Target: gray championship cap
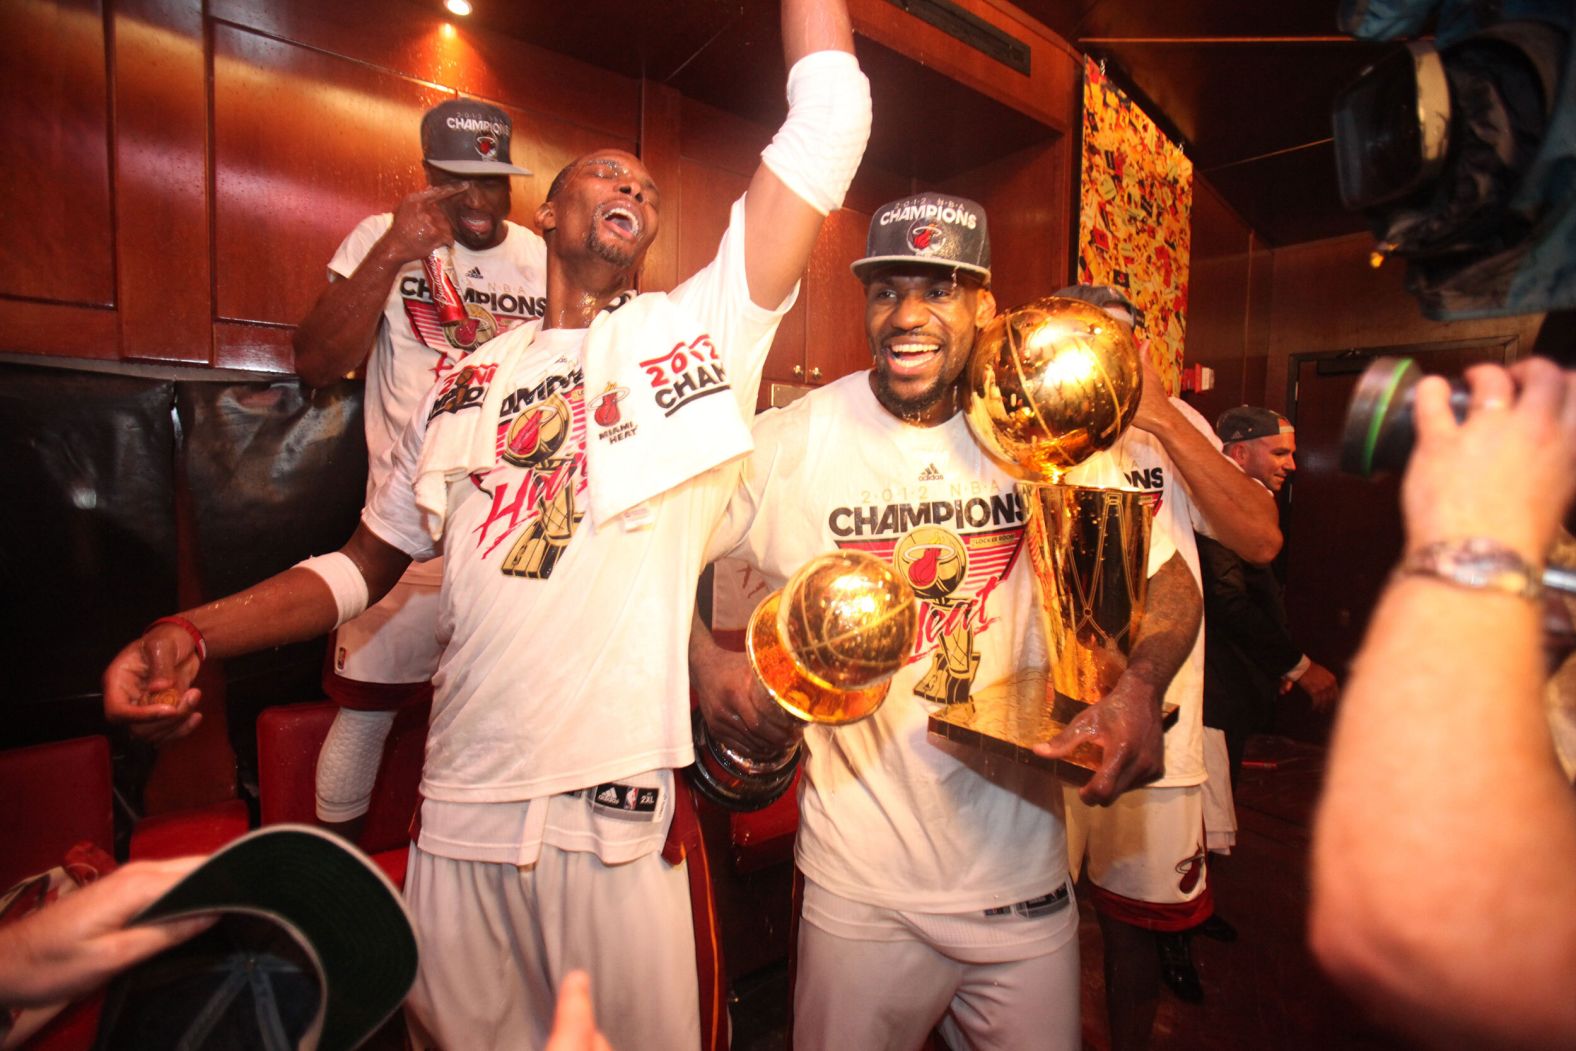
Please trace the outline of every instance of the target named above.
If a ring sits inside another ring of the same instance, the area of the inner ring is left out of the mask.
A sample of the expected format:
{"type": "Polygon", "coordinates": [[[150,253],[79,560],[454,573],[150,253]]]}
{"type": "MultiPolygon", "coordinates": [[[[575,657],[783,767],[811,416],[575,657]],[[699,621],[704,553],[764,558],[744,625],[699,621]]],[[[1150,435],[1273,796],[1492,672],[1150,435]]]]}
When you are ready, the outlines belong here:
{"type": "Polygon", "coordinates": [[[916,263],[970,272],[988,282],[990,278],[990,244],[985,211],[976,201],[938,193],[922,193],[883,205],[872,217],[867,240],[866,255],[852,264],[854,275],[866,282],[874,270],[887,265],[916,263]]]}
{"type": "Polygon", "coordinates": [[[1276,435],[1293,429],[1292,425],[1282,416],[1267,408],[1245,405],[1241,405],[1224,411],[1216,421],[1216,432],[1224,444],[1228,444],[1276,435]]]}
{"type": "Polygon", "coordinates": [[[426,112],[421,121],[421,142],[424,161],[438,169],[462,176],[531,175],[531,171],[510,163],[510,146],[512,123],[508,115],[498,107],[472,99],[456,99],[441,103],[426,112]]]}

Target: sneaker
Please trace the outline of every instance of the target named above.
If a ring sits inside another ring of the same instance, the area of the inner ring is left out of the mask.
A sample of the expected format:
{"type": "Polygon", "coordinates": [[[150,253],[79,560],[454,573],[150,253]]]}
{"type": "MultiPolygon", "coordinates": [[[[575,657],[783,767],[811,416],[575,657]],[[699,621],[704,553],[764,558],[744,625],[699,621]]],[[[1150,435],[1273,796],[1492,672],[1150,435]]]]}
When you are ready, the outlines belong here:
{"type": "Polygon", "coordinates": [[[1190,935],[1186,932],[1157,932],[1156,941],[1160,960],[1162,980],[1180,1000],[1189,1003],[1200,1003],[1204,998],[1204,991],[1190,954],[1190,935]]]}

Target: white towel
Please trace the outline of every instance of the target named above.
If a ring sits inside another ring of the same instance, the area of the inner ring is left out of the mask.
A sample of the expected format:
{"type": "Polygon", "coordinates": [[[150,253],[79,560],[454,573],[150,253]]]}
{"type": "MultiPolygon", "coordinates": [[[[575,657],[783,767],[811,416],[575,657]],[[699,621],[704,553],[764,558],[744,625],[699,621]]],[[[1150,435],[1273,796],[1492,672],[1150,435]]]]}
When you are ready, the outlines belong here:
{"type": "MultiPolygon", "coordinates": [[[[748,453],[754,446],[722,362],[722,349],[714,346],[704,325],[676,305],[665,293],[647,293],[599,315],[589,328],[581,351],[588,402],[605,390],[621,388],[631,393],[619,403],[621,421],[609,428],[588,422],[586,446],[589,514],[598,527],[699,474],[748,453]]],[[[541,324],[537,322],[517,327],[477,349],[442,387],[431,412],[415,482],[416,500],[432,538],[440,540],[448,511],[450,486],[470,475],[490,471],[496,462],[499,418],[503,398],[515,388],[514,373],[528,356],[541,324]]]]}
{"type": "Polygon", "coordinates": [[[597,526],[714,467],[752,451],[753,445],[748,424],[744,419],[722,363],[723,350],[713,344],[705,326],[662,293],[648,293],[592,322],[583,350],[587,400],[610,388],[624,388],[632,393],[619,404],[625,423],[613,428],[589,426],[587,440],[589,514],[597,526]]]}

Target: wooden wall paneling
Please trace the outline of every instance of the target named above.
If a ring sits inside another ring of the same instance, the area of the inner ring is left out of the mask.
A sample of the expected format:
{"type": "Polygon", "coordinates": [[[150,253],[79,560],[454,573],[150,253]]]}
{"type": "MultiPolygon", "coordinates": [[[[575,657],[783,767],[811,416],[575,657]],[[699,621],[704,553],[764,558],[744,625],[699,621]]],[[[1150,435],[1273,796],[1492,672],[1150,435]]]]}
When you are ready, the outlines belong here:
{"type": "Polygon", "coordinates": [[[1249,404],[1273,405],[1267,385],[1267,369],[1270,351],[1273,316],[1274,286],[1274,265],[1273,252],[1255,232],[1252,238],[1249,267],[1250,278],[1245,336],[1247,351],[1244,365],[1243,400],[1249,404]]]}
{"type": "Polygon", "coordinates": [[[643,290],[670,290],[688,273],[679,273],[679,231],[684,213],[682,165],[682,96],[671,87],[648,79],[642,82],[641,117],[638,153],[658,187],[659,213],[659,235],[647,252],[639,281],[643,290]]]}
{"type": "Polygon", "coordinates": [[[999,308],[1004,310],[1046,296],[1068,283],[1068,268],[1076,222],[1067,160],[1070,139],[1060,136],[1053,141],[1032,146],[965,172],[935,189],[954,192],[977,201],[985,208],[992,242],[992,281],[999,308]]]}
{"type": "Polygon", "coordinates": [[[293,326],[305,315],[326,282],[326,264],[345,235],[367,214],[392,210],[403,196],[427,184],[420,163],[419,124],[422,111],[450,95],[434,86],[348,60],[225,25],[213,28],[213,77],[217,317],[226,320],[293,326]]]}
{"type": "Polygon", "coordinates": [[[119,317],[111,310],[64,304],[0,298],[0,351],[15,353],[101,360],[118,360],[120,353],[119,317]]]}
{"type": "Polygon", "coordinates": [[[112,38],[113,106],[115,117],[114,177],[117,291],[123,358],[208,364],[212,355],[212,239],[209,220],[208,144],[209,114],[201,0],[123,0],[114,7],[112,38]]]}
{"type": "MultiPolygon", "coordinates": [[[[680,134],[682,208],[679,217],[677,272],[681,281],[710,261],[726,226],[731,204],[746,191],[759,162],[759,153],[770,140],[770,130],[686,97],[681,103],[680,134]]],[[[794,373],[796,365],[802,375],[805,369],[805,318],[809,305],[807,292],[802,286],[799,299],[783,318],[764,366],[760,407],[766,406],[770,382],[803,383],[794,373]]]]}
{"type": "Polygon", "coordinates": [[[855,31],[944,74],[1061,132],[1070,131],[1076,110],[1068,108],[1067,99],[1079,95],[1079,72],[1075,54],[1066,43],[1012,5],[992,0],[955,0],[960,6],[1030,47],[1030,74],[1026,76],[904,11],[890,0],[849,0],[850,13],[855,31]]]}
{"type": "Polygon", "coordinates": [[[1214,369],[1216,389],[1189,396],[1187,400],[1211,422],[1226,408],[1246,402],[1261,403],[1247,393],[1247,334],[1252,276],[1253,233],[1204,178],[1195,178],[1191,219],[1191,253],[1184,354],[1185,365],[1201,365],[1214,369]]]}
{"type": "Polygon", "coordinates": [[[1458,340],[1515,336],[1523,348],[1533,345],[1542,315],[1435,322],[1423,317],[1415,299],[1404,288],[1404,267],[1393,261],[1376,270],[1367,264],[1372,237],[1361,234],[1275,249],[1273,256],[1273,303],[1265,392],[1271,406],[1284,412],[1289,355],[1313,351],[1448,342],[1458,340]]]}
{"type": "Polygon", "coordinates": [[[680,151],[684,159],[745,177],[745,187],[759,164],[760,155],[776,131],[685,96],[681,103],[680,151]]]}
{"type": "Polygon", "coordinates": [[[865,331],[865,298],[863,286],[850,270],[851,262],[863,256],[872,214],[845,207],[829,215],[815,244],[803,286],[803,297],[806,303],[804,350],[805,382],[818,386],[870,366],[871,358],[865,331]]]}
{"type": "Polygon", "coordinates": [[[638,125],[639,85],[636,81],[442,15],[438,4],[421,4],[398,0],[345,0],[329,5],[310,0],[274,0],[265,4],[250,0],[210,0],[209,11],[213,19],[456,89],[460,93],[513,104],[523,109],[565,116],[619,138],[633,141],[638,125]]]}
{"type": "MultiPolygon", "coordinates": [[[[56,303],[109,308],[114,303],[105,22],[99,0],[19,0],[0,9],[0,122],[7,130],[7,147],[0,155],[0,179],[7,189],[0,201],[0,227],[8,234],[0,243],[0,295],[56,303]]],[[[7,330],[5,349],[35,349],[18,345],[9,325],[0,325],[7,330]]]]}

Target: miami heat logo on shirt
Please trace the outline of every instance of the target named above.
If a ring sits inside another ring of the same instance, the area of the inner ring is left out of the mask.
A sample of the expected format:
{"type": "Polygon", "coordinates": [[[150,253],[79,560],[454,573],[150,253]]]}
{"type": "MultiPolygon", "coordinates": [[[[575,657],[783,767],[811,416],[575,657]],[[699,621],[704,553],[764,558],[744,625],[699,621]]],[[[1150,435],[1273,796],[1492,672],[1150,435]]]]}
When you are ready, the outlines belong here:
{"type": "Polygon", "coordinates": [[[893,555],[894,565],[903,573],[919,597],[926,601],[925,620],[938,615],[947,626],[941,631],[939,646],[932,652],[932,667],[914,688],[915,694],[937,703],[952,704],[965,703],[981,659],[974,646],[974,630],[970,620],[975,598],[955,594],[967,576],[968,551],[961,539],[937,526],[920,526],[896,542],[893,555]]]}
{"type": "Polygon", "coordinates": [[[499,568],[505,575],[547,579],[567,548],[585,514],[578,504],[585,487],[583,378],[578,369],[571,375],[549,375],[533,387],[519,389],[504,399],[496,429],[497,466],[489,472],[473,476],[472,483],[491,497],[491,507],[473,532],[481,558],[488,559],[506,542],[513,541],[499,568]]]}
{"type": "Polygon", "coordinates": [[[894,540],[839,540],[838,547],[866,551],[887,559],[906,578],[921,601],[920,626],[911,662],[929,658],[931,666],[913,689],[916,695],[932,702],[949,705],[966,702],[982,659],[975,645],[976,636],[994,621],[986,609],[991,593],[1010,570],[1020,544],[1023,529],[1018,525],[961,535],[938,525],[919,525],[894,540]]]}
{"type": "Polygon", "coordinates": [[[562,396],[555,394],[546,401],[523,412],[510,423],[507,429],[501,454],[504,460],[516,466],[536,468],[550,463],[562,447],[569,432],[571,419],[569,407],[562,396]]]}

